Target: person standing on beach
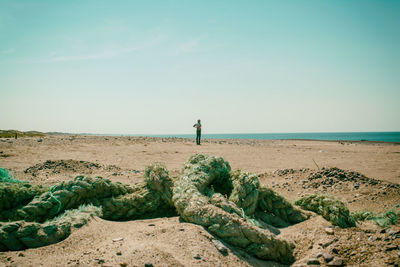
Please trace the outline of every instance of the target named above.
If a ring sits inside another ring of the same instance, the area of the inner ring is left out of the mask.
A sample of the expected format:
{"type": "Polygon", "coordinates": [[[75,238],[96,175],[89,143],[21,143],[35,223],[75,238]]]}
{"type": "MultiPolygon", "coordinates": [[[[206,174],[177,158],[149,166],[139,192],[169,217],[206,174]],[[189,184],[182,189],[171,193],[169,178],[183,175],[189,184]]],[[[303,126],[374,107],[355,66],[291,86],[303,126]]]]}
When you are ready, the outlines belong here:
{"type": "Polygon", "coordinates": [[[196,124],[195,124],[192,126],[196,128],[196,144],[199,145],[200,145],[201,131],[201,124],[199,119],[196,124]]]}

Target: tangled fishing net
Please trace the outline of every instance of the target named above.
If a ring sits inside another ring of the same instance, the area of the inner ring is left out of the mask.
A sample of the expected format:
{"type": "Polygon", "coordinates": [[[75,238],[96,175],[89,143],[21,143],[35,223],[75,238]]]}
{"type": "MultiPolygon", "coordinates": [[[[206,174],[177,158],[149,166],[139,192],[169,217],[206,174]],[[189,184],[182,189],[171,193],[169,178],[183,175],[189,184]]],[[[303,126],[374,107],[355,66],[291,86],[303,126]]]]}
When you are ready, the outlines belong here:
{"type": "Polygon", "coordinates": [[[371,220],[375,222],[378,225],[382,227],[386,227],[389,225],[395,225],[397,222],[400,215],[400,204],[397,204],[385,212],[381,213],[375,213],[370,211],[364,210],[365,211],[352,212],[351,215],[356,221],[362,221],[371,220]]]}
{"type": "Polygon", "coordinates": [[[144,183],[133,186],[124,185],[99,177],[94,178],[79,176],[72,180],[58,184],[50,188],[16,183],[0,183],[1,198],[0,215],[0,251],[18,250],[43,246],[58,242],[68,237],[72,230],[82,226],[94,216],[110,220],[129,220],[178,214],[183,220],[203,226],[211,233],[232,245],[238,247],[259,258],[288,263],[292,262],[294,245],[276,236],[279,231],[276,227],[285,227],[302,221],[308,218],[301,210],[293,206],[282,197],[270,189],[261,187],[257,176],[252,174],[240,171],[231,172],[230,165],[223,158],[197,154],[190,157],[183,167],[182,175],[172,179],[164,165],[157,163],[145,168],[144,183]],[[13,201],[5,200],[9,198],[13,201]]]}
{"type": "Polygon", "coordinates": [[[16,183],[20,183],[21,181],[14,179],[12,175],[5,169],[4,168],[0,168],[0,182],[7,182],[16,183]]]}

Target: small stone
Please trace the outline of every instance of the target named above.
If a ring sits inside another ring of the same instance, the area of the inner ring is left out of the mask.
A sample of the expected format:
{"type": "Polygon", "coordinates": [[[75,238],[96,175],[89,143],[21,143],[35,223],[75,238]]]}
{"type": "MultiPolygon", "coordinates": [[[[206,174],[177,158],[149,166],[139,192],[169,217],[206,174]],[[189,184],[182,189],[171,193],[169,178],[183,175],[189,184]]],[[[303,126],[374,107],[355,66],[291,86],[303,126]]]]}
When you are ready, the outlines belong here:
{"type": "Polygon", "coordinates": [[[24,257],[25,255],[21,252],[17,255],[20,257],[24,257]]]}
{"type": "Polygon", "coordinates": [[[386,246],[385,252],[386,251],[392,251],[397,249],[399,247],[396,245],[390,245],[386,246]]]}
{"type": "Polygon", "coordinates": [[[322,256],[326,262],[330,262],[334,257],[329,253],[328,252],[324,252],[322,255],[322,256]]]}
{"type": "Polygon", "coordinates": [[[322,257],[324,253],[325,252],[318,252],[315,257],[318,258],[322,257]]]}
{"type": "Polygon", "coordinates": [[[325,243],[321,243],[321,245],[324,249],[325,248],[329,246],[334,243],[334,240],[330,240],[332,241],[329,241],[325,243]]]}
{"type": "Polygon", "coordinates": [[[226,246],[221,242],[218,240],[215,239],[212,241],[214,245],[221,254],[225,256],[228,255],[228,250],[226,246]]]}
{"type": "Polygon", "coordinates": [[[339,267],[344,265],[344,263],[343,259],[339,258],[336,258],[331,261],[332,262],[327,263],[327,266],[334,267],[339,267]]]}
{"type": "Polygon", "coordinates": [[[326,229],[325,227],[325,232],[330,235],[333,235],[334,234],[334,230],[332,228],[328,227],[326,229]]]}
{"type": "Polygon", "coordinates": [[[316,258],[310,258],[308,259],[307,260],[307,265],[320,265],[320,263],[318,259],[316,258]]]}
{"type": "Polygon", "coordinates": [[[122,262],[118,264],[122,267],[124,267],[128,266],[128,263],[124,262],[122,262]]]}
{"type": "Polygon", "coordinates": [[[338,254],[338,250],[335,248],[333,248],[332,251],[332,253],[338,254]]]}
{"type": "Polygon", "coordinates": [[[196,259],[200,260],[201,258],[202,257],[198,254],[195,254],[194,257],[194,259],[196,259]]]}
{"type": "Polygon", "coordinates": [[[119,256],[123,254],[122,253],[121,251],[117,251],[119,252],[115,252],[117,253],[115,254],[119,256]]]}
{"type": "Polygon", "coordinates": [[[392,236],[397,234],[399,232],[392,229],[389,229],[387,232],[388,234],[392,236]]]}
{"type": "Polygon", "coordinates": [[[144,266],[147,267],[153,267],[153,264],[149,262],[147,262],[147,264],[146,262],[144,266]]]}
{"type": "Polygon", "coordinates": [[[116,238],[111,241],[115,242],[123,241],[123,238],[116,238]]]}
{"type": "Polygon", "coordinates": [[[154,223],[150,223],[150,224],[147,225],[149,226],[155,226],[155,224],[154,223]]]}
{"type": "Polygon", "coordinates": [[[377,239],[375,238],[377,237],[371,236],[367,239],[371,242],[373,242],[377,239]]]}

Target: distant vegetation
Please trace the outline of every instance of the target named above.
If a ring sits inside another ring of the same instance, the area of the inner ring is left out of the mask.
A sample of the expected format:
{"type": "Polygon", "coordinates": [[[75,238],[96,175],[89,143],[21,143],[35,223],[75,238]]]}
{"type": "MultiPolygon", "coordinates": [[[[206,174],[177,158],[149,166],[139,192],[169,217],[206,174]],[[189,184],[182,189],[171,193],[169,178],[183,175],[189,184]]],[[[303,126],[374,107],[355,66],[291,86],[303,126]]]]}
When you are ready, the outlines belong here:
{"type": "Polygon", "coordinates": [[[45,134],[41,132],[35,131],[28,131],[24,132],[15,130],[0,130],[0,138],[15,138],[15,137],[17,133],[17,137],[41,137],[45,136],[45,134]]]}

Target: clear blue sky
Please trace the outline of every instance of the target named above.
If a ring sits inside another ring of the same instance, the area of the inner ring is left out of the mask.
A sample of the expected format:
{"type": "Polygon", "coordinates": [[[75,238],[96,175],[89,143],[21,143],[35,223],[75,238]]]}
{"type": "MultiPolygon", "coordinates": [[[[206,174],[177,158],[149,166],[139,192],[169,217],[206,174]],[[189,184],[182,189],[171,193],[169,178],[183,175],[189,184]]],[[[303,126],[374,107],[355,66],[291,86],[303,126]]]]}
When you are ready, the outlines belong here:
{"type": "Polygon", "coordinates": [[[16,1],[0,0],[0,129],[103,133],[162,134],[195,132],[192,126],[199,117],[203,123],[203,133],[209,133],[372,131],[400,131],[400,1],[391,0],[273,1],[94,1],[77,0],[61,1],[16,1]]]}

